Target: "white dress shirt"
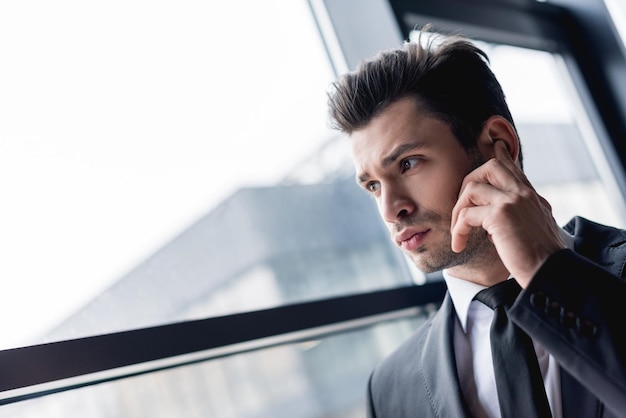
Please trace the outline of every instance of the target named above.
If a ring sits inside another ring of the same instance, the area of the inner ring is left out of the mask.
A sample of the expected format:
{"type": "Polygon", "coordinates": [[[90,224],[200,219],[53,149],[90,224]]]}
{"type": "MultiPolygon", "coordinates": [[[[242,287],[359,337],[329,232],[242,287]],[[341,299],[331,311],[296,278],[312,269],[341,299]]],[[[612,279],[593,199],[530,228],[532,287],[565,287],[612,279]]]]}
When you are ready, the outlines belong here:
{"type": "MultiPolygon", "coordinates": [[[[474,296],[485,287],[472,282],[454,277],[444,270],[443,274],[457,315],[457,319],[454,331],[454,343],[457,368],[462,390],[472,415],[479,418],[502,418],[499,407],[492,358],[490,340],[490,328],[494,313],[492,309],[480,302],[473,300],[474,296]]],[[[533,341],[544,383],[553,418],[562,418],[562,411],[559,367],[554,358],[539,344],[533,341]]],[[[573,238],[563,230],[563,238],[569,248],[573,248],[573,238]]]]}

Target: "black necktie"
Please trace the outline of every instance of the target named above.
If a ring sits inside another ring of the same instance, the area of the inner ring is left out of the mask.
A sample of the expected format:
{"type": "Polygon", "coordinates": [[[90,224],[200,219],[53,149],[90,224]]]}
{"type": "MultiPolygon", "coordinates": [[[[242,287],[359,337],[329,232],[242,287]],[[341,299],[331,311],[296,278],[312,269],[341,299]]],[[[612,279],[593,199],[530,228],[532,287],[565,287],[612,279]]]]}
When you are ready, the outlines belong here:
{"type": "Polygon", "coordinates": [[[494,309],[494,316],[490,332],[493,363],[497,390],[501,413],[503,418],[520,417],[546,418],[551,416],[542,377],[532,342],[529,336],[508,319],[506,311],[513,303],[521,289],[515,280],[510,279],[483,290],[476,295],[475,299],[494,309]]]}

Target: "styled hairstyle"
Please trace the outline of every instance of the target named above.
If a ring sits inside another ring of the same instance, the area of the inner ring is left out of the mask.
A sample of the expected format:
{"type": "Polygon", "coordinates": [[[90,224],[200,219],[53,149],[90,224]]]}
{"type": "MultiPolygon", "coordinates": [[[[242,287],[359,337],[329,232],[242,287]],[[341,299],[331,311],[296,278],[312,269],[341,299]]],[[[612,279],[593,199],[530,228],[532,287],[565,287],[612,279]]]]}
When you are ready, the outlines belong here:
{"type": "Polygon", "coordinates": [[[362,128],[394,102],[407,97],[413,97],[422,110],[448,124],[452,132],[467,153],[476,149],[478,137],[485,123],[491,116],[500,115],[515,126],[500,85],[489,67],[489,60],[486,53],[473,44],[466,38],[459,36],[433,36],[424,46],[421,41],[423,31],[416,42],[407,42],[399,48],[381,52],[372,58],[361,62],[355,71],[345,74],[332,84],[328,97],[331,126],[349,135],[362,128]]]}

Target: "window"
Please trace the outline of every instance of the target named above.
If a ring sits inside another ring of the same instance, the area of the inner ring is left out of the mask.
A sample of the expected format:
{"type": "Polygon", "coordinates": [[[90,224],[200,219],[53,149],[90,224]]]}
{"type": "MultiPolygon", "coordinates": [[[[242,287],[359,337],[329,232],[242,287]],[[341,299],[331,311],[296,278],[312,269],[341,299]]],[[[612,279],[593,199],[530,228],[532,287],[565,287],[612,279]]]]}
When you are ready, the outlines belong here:
{"type": "MultiPolygon", "coordinates": [[[[0,69],[0,109],[8,122],[0,125],[0,189],[5,203],[0,219],[1,277],[6,277],[0,314],[20,320],[3,322],[3,348],[172,323],[178,331],[190,320],[285,305],[304,306],[301,302],[344,295],[352,301],[384,288],[414,297],[421,288],[403,286],[430,280],[414,271],[391,243],[373,204],[355,185],[344,139],[326,128],[326,88],[334,75],[310,12],[323,1],[223,4],[132,1],[93,6],[71,3],[0,6],[0,51],[5,63],[0,69]]],[[[206,414],[225,416],[307,416],[363,416],[364,387],[370,370],[430,315],[435,307],[411,300],[411,314],[371,319],[365,326],[357,321],[311,338],[302,338],[233,355],[64,392],[1,407],[3,415],[19,417],[75,413],[93,417],[139,413],[154,416],[206,414]]],[[[526,173],[553,205],[556,220],[563,225],[573,214],[624,227],[624,204],[568,78],[558,53],[504,45],[520,34],[483,43],[507,96],[524,146],[526,173]]],[[[368,17],[392,16],[386,1],[376,1],[368,17]]],[[[359,22],[346,2],[332,5],[351,22],[359,22]]],[[[397,34],[370,31],[388,43],[397,34]]],[[[348,42],[336,43],[345,49],[366,50],[348,42]]],[[[417,2],[413,6],[435,11],[429,2],[417,2]]],[[[413,28],[411,17],[396,21],[413,28]]],[[[451,20],[458,9],[443,12],[451,20]]],[[[338,24],[333,14],[326,23],[338,24]]],[[[252,311],[251,322],[262,316],[252,311]]],[[[148,351],[138,343],[136,352],[148,351]]]]}
{"type": "MultiPolygon", "coordinates": [[[[0,316],[20,319],[2,322],[2,348],[161,324],[200,315],[226,312],[218,306],[200,308],[219,295],[231,311],[271,306],[305,297],[312,298],[363,287],[358,278],[337,291],[327,288],[352,269],[359,252],[344,246],[340,261],[323,241],[327,236],[310,234],[329,228],[332,191],[285,183],[308,159],[336,135],[326,125],[326,89],[333,75],[306,1],[278,1],[271,3],[148,2],[138,0],[94,5],[65,1],[53,5],[43,2],[0,6],[0,53],[4,59],[0,74],[0,109],[3,115],[0,133],[0,188],[4,201],[0,219],[1,276],[5,282],[0,303],[0,316]],[[305,269],[311,272],[306,289],[258,293],[246,304],[236,287],[256,289],[269,283],[288,282],[287,276],[305,269]],[[325,213],[301,215],[304,205],[313,202],[325,213]],[[263,235],[288,234],[292,240],[269,242],[263,235]],[[302,205],[286,205],[300,196],[302,205]],[[310,258],[297,251],[308,246],[310,258]],[[313,259],[328,261],[314,265],[313,259]]],[[[361,254],[377,251],[375,239],[364,240],[361,254]]]]}

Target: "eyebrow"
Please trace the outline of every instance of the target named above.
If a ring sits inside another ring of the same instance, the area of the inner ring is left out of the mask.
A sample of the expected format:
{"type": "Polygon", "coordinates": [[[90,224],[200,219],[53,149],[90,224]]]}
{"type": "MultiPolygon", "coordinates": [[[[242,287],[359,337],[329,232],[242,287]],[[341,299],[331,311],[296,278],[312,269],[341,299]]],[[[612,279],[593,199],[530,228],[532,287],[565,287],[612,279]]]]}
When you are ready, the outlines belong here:
{"type": "MultiPolygon", "coordinates": [[[[397,160],[400,156],[409,151],[420,148],[424,147],[425,143],[422,141],[414,141],[412,142],[408,142],[401,144],[394,149],[392,151],[389,155],[382,159],[381,165],[383,168],[387,168],[397,160]]],[[[370,177],[368,173],[364,172],[357,176],[357,182],[362,183],[366,182],[370,177]]]]}
{"type": "Polygon", "coordinates": [[[422,148],[425,144],[421,141],[417,141],[411,142],[404,143],[395,148],[393,152],[383,159],[381,164],[383,168],[387,168],[400,157],[400,156],[408,151],[419,148],[422,148]]]}

